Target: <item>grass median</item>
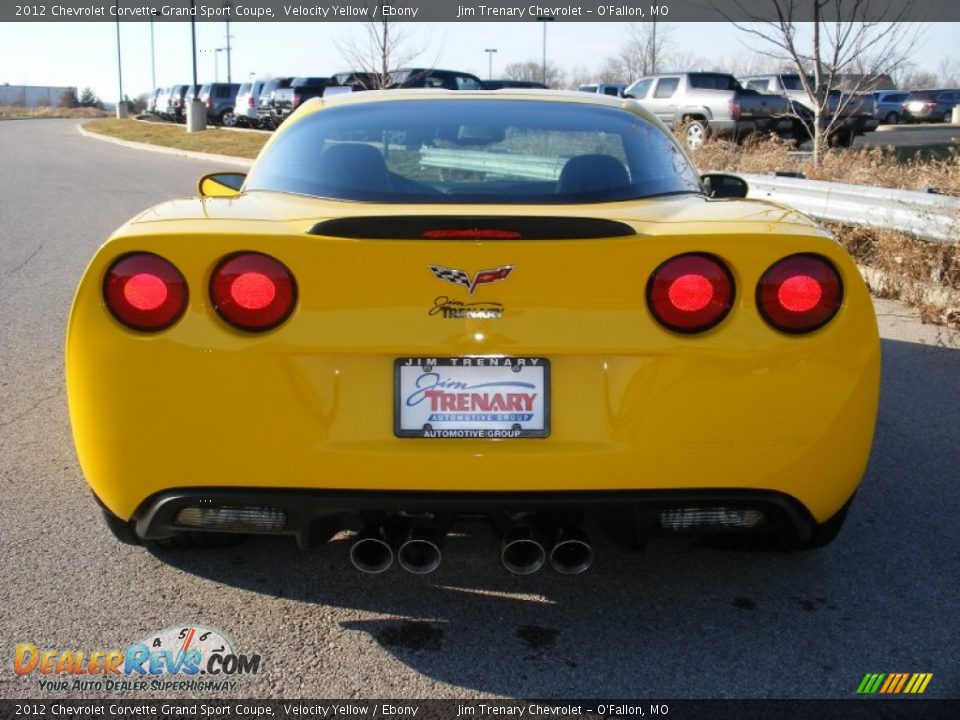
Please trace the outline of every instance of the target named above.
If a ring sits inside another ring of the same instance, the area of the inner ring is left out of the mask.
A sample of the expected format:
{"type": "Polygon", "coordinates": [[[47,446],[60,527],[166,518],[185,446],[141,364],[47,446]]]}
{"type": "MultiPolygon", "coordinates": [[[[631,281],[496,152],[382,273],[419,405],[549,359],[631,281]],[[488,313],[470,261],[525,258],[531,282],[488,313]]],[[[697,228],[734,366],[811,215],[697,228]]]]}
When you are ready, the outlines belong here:
{"type": "Polygon", "coordinates": [[[47,106],[41,107],[9,106],[0,106],[0,120],[43,119],[105,118],[111,115],[106,111],[93,108],[64,108],[47,106]]]}
{"type": "Polygon", "coordinates": [[[269,134],[231,131],[218,128],[208,128],[203,132],[187,133],[184,125],[164,123],[145,122],[133,120],[102,119],[87,122],[82,125],[88,131],[130,141],[191,151],[233,156],[252,159],[256,157],[262,147],[269,138],[269,134]]]}

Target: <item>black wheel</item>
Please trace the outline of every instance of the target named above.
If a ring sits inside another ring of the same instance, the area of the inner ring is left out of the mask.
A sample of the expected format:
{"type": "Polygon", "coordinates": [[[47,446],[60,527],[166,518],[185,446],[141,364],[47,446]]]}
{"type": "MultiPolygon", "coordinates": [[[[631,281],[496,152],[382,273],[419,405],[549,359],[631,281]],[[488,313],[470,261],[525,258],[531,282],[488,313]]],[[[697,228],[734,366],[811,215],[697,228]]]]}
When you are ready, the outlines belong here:
{"type": "Polygon", "coordinates": [[[838,132],[830,137],[830,145],[833,147],[839,147],[846,148],[852,145],[854,137],[852,132],[848,130],[838,132]]]}
{"type": "Polygon", "coordinates": [[[238,123],[232,108],[229,108],[221,113],[219,117],[219,121],[222,126],[229,127],[236,127],[238,123]]]}
{"type": "Polygon", "coordinates": [[[899,123],[899,115],[895,112],[891,111],[884,119],[884,124],[891,125],[895,125],[899,123]]]}
{"type": "Polygon", "coordinates": [[[944,114],[943,119],[943,123],[946,124],[952,124],[952,111],[948,111],[944,114]]]}

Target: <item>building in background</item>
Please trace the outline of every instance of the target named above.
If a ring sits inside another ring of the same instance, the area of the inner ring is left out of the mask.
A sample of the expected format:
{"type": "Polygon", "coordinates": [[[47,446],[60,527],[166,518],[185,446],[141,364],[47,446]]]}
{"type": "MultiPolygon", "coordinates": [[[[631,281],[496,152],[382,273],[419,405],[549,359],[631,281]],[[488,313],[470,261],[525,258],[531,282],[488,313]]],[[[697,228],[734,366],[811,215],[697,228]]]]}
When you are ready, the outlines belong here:
{"type": "Polygon", "coordinates": [[[62,94],[71,89],[67,87],[31,86],[2,84],[0,88],[0,106],[23,106],[27,107],[58,106],[62,94]]]}

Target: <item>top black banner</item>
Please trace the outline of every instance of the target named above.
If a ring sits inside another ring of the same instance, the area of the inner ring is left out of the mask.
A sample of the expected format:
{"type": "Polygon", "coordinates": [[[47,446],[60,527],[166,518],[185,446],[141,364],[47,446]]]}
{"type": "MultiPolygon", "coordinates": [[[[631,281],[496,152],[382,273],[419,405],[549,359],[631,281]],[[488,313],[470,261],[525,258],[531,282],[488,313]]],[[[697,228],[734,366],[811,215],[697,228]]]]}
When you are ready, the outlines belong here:
{"type": "MultiPolygon", "coordinates": [[[[382,22],[525,22],[551,21],[602,22],[775,21],[781,14],[796,22],[814,21],[814,0],[636,0],[604,2],[597,0],[566,2],[543,0],[531,3],[524,0],[409,0],[392,4],[367,1],[336,0],[315,2],[310,0],[71,0],[41,1],[32,3],[3,3],[0,7],[0,22],[181,22],[193,19],[202,22],[302,22],[382,22]]],[[[820,9],[822,21],[844,20],[879,22],[935,22],[960,20],[960,4],[954,0],[863,0],[859,4],[830,0],[820,9]]]]}

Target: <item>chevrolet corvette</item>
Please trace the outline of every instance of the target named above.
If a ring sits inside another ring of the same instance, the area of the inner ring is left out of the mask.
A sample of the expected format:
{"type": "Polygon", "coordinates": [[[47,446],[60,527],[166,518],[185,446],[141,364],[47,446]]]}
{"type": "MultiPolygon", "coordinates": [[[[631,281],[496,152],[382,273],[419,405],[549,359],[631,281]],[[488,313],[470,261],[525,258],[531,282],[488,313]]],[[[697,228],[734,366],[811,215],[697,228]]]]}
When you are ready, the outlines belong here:
{"type": "Polygon", "coordinates": [[[572,92],[408,90],[359,93],[305,103],[268,142],[248,174],[217,173],[201,178],[198,197],[161,203],[127,222],[96,252],[77,289],[67,329],[66,378],[72,428],[81,467],[114,535],[131,544],[203,545],[251,534],[288,535],[305,548],[351,531],[349,558],[358,570],[379,574],[395,563],[412,573],[430,573],[440,565],[444,535],[467,519],[489,521],[502,539],[495,551],[507,571],[526,575],[548,565],[561,573],[582,573],[594,560],[594,527],[636,548],[653,535],[685,535],[791,550],[821,547],[837,535],[867,466],[877,410],[880,350],[872,301],[853,261],[825,229],[790,208],[748,198],[745,181],[722,173],[699,176],[684,149],[661,123],[634,101],[572,92]]]}

